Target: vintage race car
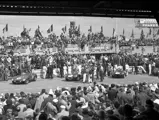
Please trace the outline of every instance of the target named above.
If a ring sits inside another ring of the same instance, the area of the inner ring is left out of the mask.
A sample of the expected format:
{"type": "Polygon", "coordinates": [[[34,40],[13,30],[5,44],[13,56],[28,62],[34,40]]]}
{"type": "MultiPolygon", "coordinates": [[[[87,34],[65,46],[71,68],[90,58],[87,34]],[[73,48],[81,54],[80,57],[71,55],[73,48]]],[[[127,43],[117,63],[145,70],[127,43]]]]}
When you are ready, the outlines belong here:
{"type": "Polygon", "coordinates": [[[125,71],[122,70],[122,69],[118,69],[113,72],[113,70],[111,74],[112,78],[125,78],[126,74],[125,71]]]}
{"type": "Polygon", "coordinates": [[[13,79],[11,79],[13,84],[28,84],[29,83],[37,80],[37,74],[33,73],[22,73],[22,74],[12,78],[13,79]]]}
{"type": "Polygon", "coordinates": [[[84,77],[81,75],[77,74],[75,75],[71,74],[67,74],[65,78],[66,81],[79,81],[84,77]]]}

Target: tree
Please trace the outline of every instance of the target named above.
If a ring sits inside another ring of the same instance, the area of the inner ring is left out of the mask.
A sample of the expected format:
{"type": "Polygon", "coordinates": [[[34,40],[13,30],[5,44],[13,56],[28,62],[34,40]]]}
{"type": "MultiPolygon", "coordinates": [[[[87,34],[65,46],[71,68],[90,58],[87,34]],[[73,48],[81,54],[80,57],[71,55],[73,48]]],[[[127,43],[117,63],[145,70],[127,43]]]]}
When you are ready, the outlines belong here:
{"type": "Polygon", "coordinates": [[[142,28],[140,36],[141,41],[142,40],[146,39],[145,38],[144,32],[142,28]]]}

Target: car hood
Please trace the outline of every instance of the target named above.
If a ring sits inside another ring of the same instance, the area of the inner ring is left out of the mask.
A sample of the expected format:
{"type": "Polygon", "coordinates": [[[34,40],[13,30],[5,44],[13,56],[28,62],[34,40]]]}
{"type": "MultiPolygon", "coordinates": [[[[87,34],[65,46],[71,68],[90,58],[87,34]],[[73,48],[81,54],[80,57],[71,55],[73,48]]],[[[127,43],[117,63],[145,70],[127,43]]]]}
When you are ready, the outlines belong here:
{"type": "Polygon", "coordinates": [[[28,78],[29,74],[23,74],[18,76],[17,76],[12,79],[14,80],[20,80],[28,78]]]}

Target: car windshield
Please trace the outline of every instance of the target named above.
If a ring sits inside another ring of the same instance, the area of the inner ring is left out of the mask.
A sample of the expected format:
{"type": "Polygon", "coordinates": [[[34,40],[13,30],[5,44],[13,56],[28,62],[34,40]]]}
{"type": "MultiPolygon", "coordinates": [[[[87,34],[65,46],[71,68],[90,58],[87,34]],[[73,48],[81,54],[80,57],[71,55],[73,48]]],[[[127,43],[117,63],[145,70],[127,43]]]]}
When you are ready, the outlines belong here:
{"type": "Polygon", "coordinates": [[[20,74],[22,75],[27,74],[24,72],[22,73],[20,74]]]}

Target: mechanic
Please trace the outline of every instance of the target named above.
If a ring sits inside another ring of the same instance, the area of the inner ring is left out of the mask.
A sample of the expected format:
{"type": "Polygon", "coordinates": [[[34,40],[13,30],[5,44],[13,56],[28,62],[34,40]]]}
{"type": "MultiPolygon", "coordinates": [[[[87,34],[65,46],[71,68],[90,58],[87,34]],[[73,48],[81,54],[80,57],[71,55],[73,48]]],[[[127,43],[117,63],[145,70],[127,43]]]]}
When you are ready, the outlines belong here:
{"type": "Polygon", "coordinates": [[[83,79],[83,83],[85,83],[87,78],[87,66],[85,62],[82,66],[82,71],[83,79]]]}
{"type": "Polygon", "coordinates": [[[105,70],[104,72],[104,68],[102,64],[103,63],[100,63],[100,67],[99,71],[100,77],[100,81],[103,82],[105,73],[104,74],[105,70]]]}

